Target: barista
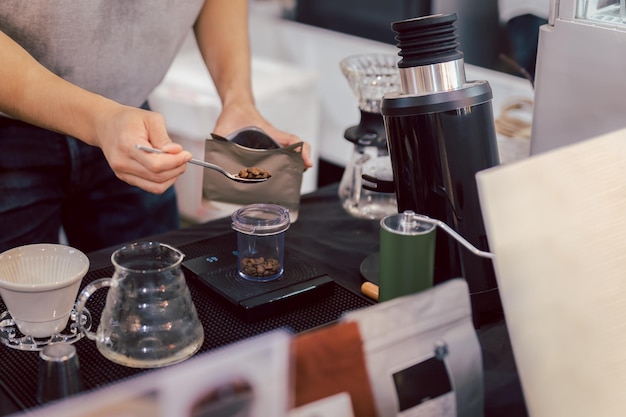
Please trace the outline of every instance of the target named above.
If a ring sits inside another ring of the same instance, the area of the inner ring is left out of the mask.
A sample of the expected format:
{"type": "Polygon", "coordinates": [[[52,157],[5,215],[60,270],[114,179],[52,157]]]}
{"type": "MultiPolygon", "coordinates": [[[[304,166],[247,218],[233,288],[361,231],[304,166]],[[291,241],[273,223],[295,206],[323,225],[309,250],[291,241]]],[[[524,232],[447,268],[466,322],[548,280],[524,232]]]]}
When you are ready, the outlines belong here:
{"type": "MultiPolygon", "coordinates": [[[[35,0],[3,0],[0,4],[0,144],[0,251],[23,244],[39,242],[57,242],[61,226],[71,246],[90,251],[177,228],[179,223],[173,185],[192,155],[170,139],[162,116],[148,110],[146,100],[151,91],[160,82],[191,28],[223,104],[214,132],[223,136],[245,126],[258,126],[283,145],[299,142],[300,138],[274,128],[257,110],[252,96],[250,58],[247,23],[248,0],[191,0],[183,2],[96,0],[87,2],[35,0]],[[158,155],[137,151],[136,144],[159,148],[167,153],[158,155]]],[[[306,166],[311,166],[307,144],[302,155],[306,166]]]]}

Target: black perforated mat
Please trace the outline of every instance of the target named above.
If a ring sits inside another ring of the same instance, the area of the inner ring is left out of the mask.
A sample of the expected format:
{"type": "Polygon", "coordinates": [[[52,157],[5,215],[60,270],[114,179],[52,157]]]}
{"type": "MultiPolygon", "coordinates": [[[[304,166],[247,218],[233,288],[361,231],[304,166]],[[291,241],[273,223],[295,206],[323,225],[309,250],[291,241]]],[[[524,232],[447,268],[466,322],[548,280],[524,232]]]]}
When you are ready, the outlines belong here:
{"type": "MultiPolygon", "coordinates": [[[[225,302],[191,277],[187,276],[187,282],[205,332],[205,339],[199,353],[208,351],[256,335],[279,328],[285,328],[296,334],[337,320],[344,312],[362,308],[372,303],[338,284],[332,294],[319,300],[296,308],[286,313],[276,315],[254,322],[245,321],[225,302]]],[[[0,345],[0,383],[18,407],[25,409],[36,406],[38,352],[19,351],[0,345]]],[[[85,390],[92,390],[148,370],[128,368],[109,361],[99,354],[93,341],[84,338],[75,344],[78,353],[85,390]]],[[[93,330],[97,325],[97,319],[100,315],[106,299],[106,290],[101,290],[91,296],[87,305],[94,319],[93,330]]],[[[179,247],[188,259],[204,255],[210,239],[179,247]]],[[[113,268],[108,267],[89,272],[83,280],[83,286],[99,278],[111,276],[113,268]]],[[[0,311],[4,311],[6,306],[0,301],[0,311]]]]}

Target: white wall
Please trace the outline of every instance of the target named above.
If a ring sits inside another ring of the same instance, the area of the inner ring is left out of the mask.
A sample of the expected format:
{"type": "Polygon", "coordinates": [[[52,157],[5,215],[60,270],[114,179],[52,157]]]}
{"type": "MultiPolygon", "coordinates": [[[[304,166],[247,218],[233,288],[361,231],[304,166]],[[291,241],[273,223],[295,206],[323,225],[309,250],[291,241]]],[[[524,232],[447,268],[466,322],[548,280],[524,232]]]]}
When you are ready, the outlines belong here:
{"type": "MultiPolygon", "coordinates": [[[[352,154],[353,144],[343,138],[345,129],[359,122],[358,103],[339,67],[339,62],[347,56],[365,53],[386,53],[397,54],[399,50],[396,46],[357,37],[263,14],[253,14],[250,21],[252,48],[254,55],[288,63],[315,72],[318,76],[319,97],[321,106],[320,117],[319,157],[340,166],[346,166],[352,154]]],[[[468,80],[488,80],[493,91],[494,117],[498,117],[503,106],[510,100],[517,98],[533,98],[532,86],[524,79],[500,72],[466,64],[466,75],[468,80]]],[[[508,149],[501,149],[504,153],[504,161],[516,158],[528,150],[522,149],[514,149],[516,155],[512,156],[508,149]]],[[[505,146],[509,146],[509,141],[498,141],[505,146]]],[[[511,145],[519,148],[519,143],[511,145]]]]}

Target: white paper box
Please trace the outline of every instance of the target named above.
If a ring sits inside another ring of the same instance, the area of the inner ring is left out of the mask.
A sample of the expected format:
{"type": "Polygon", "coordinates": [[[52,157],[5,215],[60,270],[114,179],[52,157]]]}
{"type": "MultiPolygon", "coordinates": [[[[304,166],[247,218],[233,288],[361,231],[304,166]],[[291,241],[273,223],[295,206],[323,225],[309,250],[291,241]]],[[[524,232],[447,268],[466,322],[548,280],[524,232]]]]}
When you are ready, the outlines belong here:
{"type": "Polygon", "coordinates": [[[291,380],[293,369],[291,350],[291,335],[283,330],[275,330],[197,355],[181,363],[139,374],[104,387],[92,390],[24,412],[16,413],[11,416],[52,417],[180,417],[196,415],[226,415],[224,410],[231,410],[241,404],[245,404],[236,415],[255,417],[285,417],[292,407],[294,395],[291,380]],[[204,404],[212,398],[215,407],[212,413],[206,409],[193,413],[194,406],[204,404]],[[249,392],[232,392],[232,382],[241,387],[243,381],[249,386],[249,392]],[[221,399],[223,406],[218,409],[217,404],[221,399]]]}
{"type": "MultiPolygon", "coordinates": [[[[397,54],[399,50],[396,45],[389,44],[321,28],[285,19],[260,14],[250,16],[251,44],[253,55],[288,63],[300,68],[305,68],[318,74],[319,96],[321,108],[319,139],[319,154],[322,159],[345,168],[353,153],[354,145],[343,137],[347,128],[359,123],[360,117],[357,100],[339,66],[341,60],[351,55],[371,53],[382,53],[397,54]]],[[[533,88],[527,80],[501,72],[466,64],[465,67],[467,80],[487,80],[493,91],[493,105],[494,118],[499,117],[503,104],[514,98],[533,98],[534,94],[533,88]]],[[[527,156],[527,149],[507,149],[511,145],[505,140],[499,141],[505,148],[502,155],[505,162],[527,156]]],[[[436,2],[440,8],[446,8],[443,4],[449,2],[436,2]]],[[[461,39],[461,51],[463,48],[463,39],[461,39]]]]}

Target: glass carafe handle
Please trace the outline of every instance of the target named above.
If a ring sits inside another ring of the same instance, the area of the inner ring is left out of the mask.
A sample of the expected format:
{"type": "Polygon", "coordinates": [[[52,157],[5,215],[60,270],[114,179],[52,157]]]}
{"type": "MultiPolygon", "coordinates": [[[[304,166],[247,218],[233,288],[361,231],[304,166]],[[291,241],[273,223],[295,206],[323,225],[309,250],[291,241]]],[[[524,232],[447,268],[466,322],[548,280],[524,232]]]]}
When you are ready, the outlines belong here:
{"type": "Polygon", "coordinates": [[[362,182],[362,188],[371,191],[383,193],[395,193],[395,185],[394,181],[387,180],[383,180],[367,174],[362,174],[361,178],[366,182],[362,182]]]}
{"type": "MultiPolygon", "coordinates": [[[[112,278],[103,278],[94,281],[85,287],[78,296],[78,300],[76,306],[77,315],[79,318],[82,317],[83,311],[85,310],[85,306],[90,296],[96,291],[103,288],[108,287],[111,285],[112,278]]],[[[93,340],[97,339],[96,333],[83,326],[82,319],[77,321],[78,328],[88,339],[93,340]]]]}

